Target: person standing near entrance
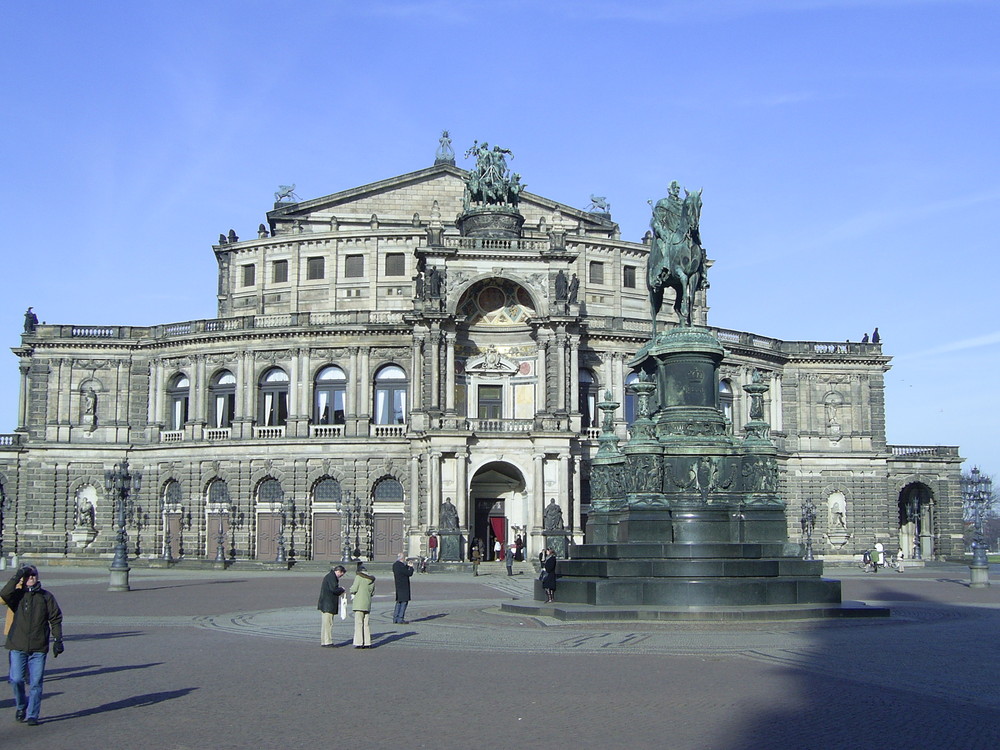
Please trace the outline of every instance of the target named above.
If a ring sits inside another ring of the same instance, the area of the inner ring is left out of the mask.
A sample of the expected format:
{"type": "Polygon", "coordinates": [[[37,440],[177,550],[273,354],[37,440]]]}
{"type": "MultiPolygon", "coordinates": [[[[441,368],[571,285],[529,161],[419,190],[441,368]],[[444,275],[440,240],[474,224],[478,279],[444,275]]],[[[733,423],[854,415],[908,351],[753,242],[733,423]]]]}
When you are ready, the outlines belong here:
{"type": "Polygon", "coordinates": [[[24,566],[17,571],[0,592],[0,598],[14,614],[5,644],[9,652],[9,681],[12,685],[15,702],[15,719],[33,726],[38,724],[45,666],[51,638],[52,653],[54,658],[64,652],[62,637],[62,613],[53,595],[42,588],[37,569],[33,566],[24,566]],[[26,682],[28,686],[27,695],[25,689],[26,682]]]}
{"type": "Polygon", "coordinates": [[[414,572],[413,564],[406,561],[404,553],[398,553],[397,558],[392,567],[395,584],[395,606],[393,616],[393,623],[400,624],[410,624],[405,619],[405,613],[411,596],[410,585],[410,579],[414,572]]]}
{"type": "Polygon", "coordinates": [[[477,539],[473,544],[470,554],[470,560],[472,564],[473,574],[474,576],[478,576],[478,570],[482,557],[482,553],[477,539]]]}
{"type": "Polygon", "coordinates": [[[340,583],[341,578],[346,574],[346,569],[341,565],[337,565],[328,572],[323,580],[317,607],[321,612],[321,647],[333,647],[333,631],[334,617],[339,612],[342,605],[342,597],[346,591],[340,583]]]}
{"type": "Polygon", "coordinates": [[[371,647],[370,617],[371,605],[375,587],[375,577],[367,573],[363,564],[359,563],[355,579],[350,590],[352,597],[352,607],[355,619],[355,627],[353,644],[355,648],[367,649],[371,647]]]}
{"type": "Polygon", "coordinates": [[[437,562],[438,556],[438,537],[433,533],[431,533],[428,540],[428,549],[431,562],[437,562]]]}
{"type": "Polygon", "coordinates": [[[507,575],[512,577],[513,573],[513,564],[514,562],[516,549],[515,544],[511,543],[509,547],[508,552],[505,558],[505,562],[507,570],[507,575]]]}

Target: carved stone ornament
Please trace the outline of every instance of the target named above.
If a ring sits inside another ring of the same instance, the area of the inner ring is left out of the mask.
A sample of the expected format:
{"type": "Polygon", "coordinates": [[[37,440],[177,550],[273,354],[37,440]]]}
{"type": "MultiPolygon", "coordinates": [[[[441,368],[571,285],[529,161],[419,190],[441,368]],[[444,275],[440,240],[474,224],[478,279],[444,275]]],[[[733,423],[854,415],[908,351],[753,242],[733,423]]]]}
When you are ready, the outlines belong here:
{"type": "Polygon", "coordinates": [[[489,373],[495,375],[499,374],[514,375],[518,369],[518,363],[514,360],[501,354],[495,346],[490,345],[483,354],[468,359],[465,364],[465,373],[477,374],[489,373]]]}

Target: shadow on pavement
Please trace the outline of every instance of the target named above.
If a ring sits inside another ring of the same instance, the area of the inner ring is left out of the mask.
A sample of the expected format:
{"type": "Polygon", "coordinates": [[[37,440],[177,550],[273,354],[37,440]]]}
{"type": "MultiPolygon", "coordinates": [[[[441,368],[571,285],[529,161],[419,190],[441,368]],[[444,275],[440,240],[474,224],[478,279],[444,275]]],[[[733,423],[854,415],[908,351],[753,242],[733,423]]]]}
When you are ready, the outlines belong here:
{"type": "Polygon", "coordinates": [[[151,662],[153,663],[105,667],[100,667],[96,665],[89,665],[64,669],[46,669],[45,682],[59,680],[93,676],[161,666],[164,662],[151,662]]]}
{"type": "Polygon", "coordinates": [[[143,635],[145,631],[118,631],[116,632],[111,632],[88,634],[73,634],[64,636],[64,641],[104,640],[114,638],[133,637],[143,635]]]}
{"type": "MultiPolygon", "coordinates": [[[[759,701],[739,717],[712,725],[714,737],[703,735],[698,739],[716,750],[752,750],[818,747],[835,749],[860,747],[889,738],[893,747],[922,748],[993,748],[1000,742],[1000,698],[987,688],[995,678],[1000,661],[994,650],[977,648],[1000,626],[1000,613],[987,593],[977,602],[951,603],[882,581],[863,593],[863,600],[886,602],[894,612],[887,620],[818,622],[810,627],[810,647],[757,656],[771,667],[762,674],[772,690],[781,685],[773,701],[759,701]]],[[[955,583],[950,578],[937,583],[955,583]]]]}
{"type": "Polygon", "coordinates": [[[375,649],[392,643],[393,642],[417,635],[413,630],[409,632],[397,633],[373,634],[371,648],[375,649]]]}
{"type": "Polygon", "coordinates": [[[230,585],[241,583],[246,583],[247,579],[236,579],[232,580],[218,580],[182,583],[160,586],[147,586],[131,587],[130,593],[139,593],[147,591],[155,591],[164,589],[183,588],[201,586],[230,585]]]}
{"type": "Polygon", "coordinates": [[[76,719],[96,714],[100,714],[127,708],[139,708],[154,705],[165,701],[183,697],[198,689],[197,686],[183,689],[143,694],[93,707],[70,713],[48,717],[41,723],[48,723],[76,719]]]}
{"type": "Polygon", "coordinates": [[[439,614],[430,615],[412,620],[411,622],[426,622],[446,617],[449,615],[446,613],[437,613],[439,614]]]}

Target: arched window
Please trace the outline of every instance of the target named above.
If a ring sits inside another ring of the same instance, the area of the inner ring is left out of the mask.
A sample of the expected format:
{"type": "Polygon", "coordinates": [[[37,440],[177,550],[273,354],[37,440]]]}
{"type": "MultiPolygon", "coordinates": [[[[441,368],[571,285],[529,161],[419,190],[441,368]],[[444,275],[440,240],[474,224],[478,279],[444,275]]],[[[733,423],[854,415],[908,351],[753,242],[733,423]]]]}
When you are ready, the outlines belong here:
{"type": "Polygon", "coordinates": [[[182,492],[180,483],[176,480],[171,480],[166,483],[163,492],[163,499],[164,505],[168,508],[175,508],[181,505],[182,499],[182,492]]]}
{"type": "Polygon", "coordinates": [[[407,378],[405,373],[399,366],[389,365],[380,369],[375,377],[375,402],[374,413],[375,423],[380,425],[401,424],[405,423],[406,411],[407,378]]]}
{"type": "Polygon", "coordinates": [[[584,429],[600,426],[600,417],[597,407],[599,399],[599,385],[591,372],[586,369],[579,369],[579,409],[582,415],[581,424],[584,429]]]}
{"type": "Polygon", "coordinates": [[[272,506],[280,504],[284,498],[284,494],[279,481],[270,477],[261,481],[258,486],[257,493],[258,503],[265,506],[272,506]]]}
{"type": "Polygon", "coordinates": [[[734,396],[731,382],[727,379],[722,379],[719,383],[719,406],[726,420],[729,431],[732,432],[733,428],[733,413],[734,396]]]}
{"type": "Polygon", "coordinates": [[[337,480],[330,477],[324,477],[315,484],[313,494],[315,502],[336,503],[340,503],[342,496],[340,483],[337,480]]]}
{"type": "Polygon", "coordinates": [[[183,374],[177,374],[171,380],[168,389],[168,398],[170,406],[168,429],[173,430],[182,430],[188,419],[190,382],[187,376],[183,374]]]}
{"type": "Polygon", "coordinates": [[[375,485],[373,492],[373,498],[375,502],[402,502],[404,499],[403,487],[399,481],[393,478],[384,478],[375,485]]]}
{"type": "Polygon", "coordinates": [[[287,410],[289,379],[287,374],[281,368],[271,368],[262,375],[259,385],[258,412],[258,423],[262,426],[284,426],[287,421],[288,412],[287,410]]]}
{"type": "Polygon", "coordinates": [[[219,479],[215,479],[208,485],[208,503],[216,507],[221,506],[228,505],[229,501],[229,495],[227,483],[223,480],[219,479]]]}
{"type": "Polygon", "coordinates": [[[328,366],[319,371],[316,376],[314,386],[314,413],[313,418],[314,424],[345,424],[346,387],[347,379],[346,375],[342,369],[336,366],[328,366]]]}
{"type": "Polygon", "coordinates": [[[211,426],[217,428],[227,428],[231,426],[234,417],[235,405],[236,377],[229,371],[225,370],[219,372],[212,378],[209,389],[209,416],[211,426]]]}
{"type": "Polygon", "coordinates": [[[637,400],[636,396],[629,387],[632,384],[638,382],[639,378],[637,373],[633,372],[626,376],[624,383],[625,387],[624,407],[625,411],[625,420],[628,425],[632,425],[636,418],[636,414],[637,400]]]}

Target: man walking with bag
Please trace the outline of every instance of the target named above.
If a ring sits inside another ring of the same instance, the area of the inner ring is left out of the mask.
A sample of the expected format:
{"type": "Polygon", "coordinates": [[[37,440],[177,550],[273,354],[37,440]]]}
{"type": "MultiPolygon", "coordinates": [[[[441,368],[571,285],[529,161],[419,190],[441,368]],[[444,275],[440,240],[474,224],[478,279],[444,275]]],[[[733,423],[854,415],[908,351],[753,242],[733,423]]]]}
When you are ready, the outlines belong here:
{"type": "Polygon", "coordinates": [[[51,637],[53,658],[64,652],[62,640],[62,614],[54,596],[42,588],[37,569],[33,566],[24,566],[17,571],[0,592],[0,598],[14,614],[6,641],[10,662],[9,680],[12,686],[15,700],[15,718],[32,726],[38,725],[45,665],[51,637]],[[26,682],[28,686],[27,695],[25,689],[26,682]]]}

